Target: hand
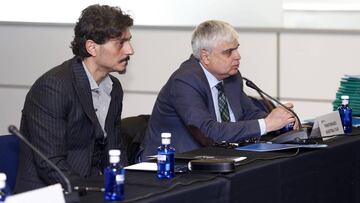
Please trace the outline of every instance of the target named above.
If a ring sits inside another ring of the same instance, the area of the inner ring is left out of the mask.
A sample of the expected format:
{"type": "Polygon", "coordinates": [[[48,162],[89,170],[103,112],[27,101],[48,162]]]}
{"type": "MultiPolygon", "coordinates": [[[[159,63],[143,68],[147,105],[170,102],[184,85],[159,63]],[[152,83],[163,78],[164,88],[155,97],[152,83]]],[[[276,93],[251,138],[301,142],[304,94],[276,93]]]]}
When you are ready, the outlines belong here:
{"type": "MultiPolygon", "coordinates": [[[[270,113],[265,119],[266,127],[266,131],[269,132],[281,129],[281,128],[290,123],[294,123],[294,129],[298,129],[299,128],[299,124],[297,120],[292,113],[287,110],[281,106],[276,107],[278,108],[273,109],[270,113]]],[[[286,103],[285,106],[289,108],[293,108],[293,104],[291,103],[286,103]]]]}
{"type": "Polygon", "coordinates": [[[300,127],[299,122],[295,117],[295,122],[293,128],[295,130],[299,130],[299,125],[300,127]]]}

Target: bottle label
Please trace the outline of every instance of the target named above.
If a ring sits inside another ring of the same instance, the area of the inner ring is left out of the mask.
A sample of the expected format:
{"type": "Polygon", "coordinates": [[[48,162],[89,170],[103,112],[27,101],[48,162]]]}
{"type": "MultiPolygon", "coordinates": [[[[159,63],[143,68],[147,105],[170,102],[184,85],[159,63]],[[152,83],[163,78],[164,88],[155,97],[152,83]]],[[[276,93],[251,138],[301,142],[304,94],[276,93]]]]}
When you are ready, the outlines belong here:
{"type": "Polygon", "coordinates": [[[166,171],[170,171],[171,169],[171,165],[172,164],[169,163],[165,164],[165,169],[166,171]]]}
{"type": "Polygon", "coordinates": [[[123,184],[124,182],[124,175],[122,174],[117,174],[115,178],[116,182],[116,184],[123,184]]]}
{"type": "Polygon", "coordinates": [[[157,155],[158,162],[159,161],[166,161],[166,155],[157,155]]]}

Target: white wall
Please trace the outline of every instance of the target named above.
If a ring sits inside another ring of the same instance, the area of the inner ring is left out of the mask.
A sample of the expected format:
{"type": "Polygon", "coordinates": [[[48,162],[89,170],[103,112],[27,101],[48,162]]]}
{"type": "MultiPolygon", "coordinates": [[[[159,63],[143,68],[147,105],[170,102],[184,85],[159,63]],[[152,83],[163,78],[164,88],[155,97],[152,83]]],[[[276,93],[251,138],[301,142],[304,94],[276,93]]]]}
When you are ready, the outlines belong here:
{"type": "Polygon", "coordinates": [[[194,26],[207,19],[219,19],[227,21],[238,27],[265,27],[280,28],[285,27],[289,28],[356,29],[360,29],[360,4],[359,0],[253,0],[249,1],[229,0],[150,0],[88,0],[84,1],[64,0],[59,1],[39,0],[5,0],[1,2],[0,13],[0,21],[37,22],[64,23],[74,23],[78,18],[80,12],[89,5],[98,3],[121,7],[125,11],[133,16],[135,20],[135,25],[164,26],[194,26]]]}
{"type": "MultiPolygon", "coordinates": [[[[239,29],[240,39],[240,52],[242,56],[240,70],[244,76],[250,78],[272,96],[279,97],[284,101],[293,101],[296,106],[295,110],[299,113],[300,118],[309,118],[332,111],[331,102],[335,97],[340,78],[345,74],[359,74],[357,55],[360,47],[360,32],[334,32],[330,33],[316,30],[305,31],[301,30],[273,29],[239,29]]],[[[7,133],[7,125],[12,124],[19,125],[22,107],[27,90],[39,76],[52,67],[71,57],[70,42],[72,40],[73,24],[0,23],[0,42],[2,46],[0,50],[0,134],[7,133]]],[[[135,26],[132,31],[135,54],[131,59],[127,73],[118,77],[123,85],[125,91],[123,117],[145,113],[150,114],[158,92],[173,71],[178,67],[181,62],[190,56],[190,39],[193,27],[169,27],[135,26]]],[[[252,95],[256,95],[253,91],[246,90],[252,95]]]]}
{"type": "Polygon", "coordinates": [[[360,0],[283,0],[283,26],[289,28],[305,28],[328,29],[347,29],[352,30],[360,28],[360,0]]]}
{"type": "Polygon", "coordinates": [[[340,84],[340,79],[346,74],[351,74],[355,75],[359,74],[360,61],[358,56],[360,52],[360,33],[351,33],[337,32],[333,33],[325,32],[315,33],[307,32],[305,33],[282,33],[280,40],[280,96],[288,101],[292,101],[296,104],[296,109],[303,118],[312,118],[316,116],[328,113],[332,108],[331,102],[335,99],[336,93],[340,84]]]}
{"type": "Polygon", "coordinates": [[[282,0],[253,0],[249,1],[229,0],[139,0],[88,0],[84,1],[64,0],[59,1],[39,0],[6,0],[1,2],[0,11],[0,21],[38,22],[46,22],[75,23],[80,13],[86,6],[97,3],[119,6],[125,11],[133,16],[135,20],[135,25],[166,26],[194,26],[205,20],[212,19],[219,19],[227,21],[236,26],[263,27],[282,27],[282,0]],[[63,14],[66,10],[66,15],[63,14]]]}

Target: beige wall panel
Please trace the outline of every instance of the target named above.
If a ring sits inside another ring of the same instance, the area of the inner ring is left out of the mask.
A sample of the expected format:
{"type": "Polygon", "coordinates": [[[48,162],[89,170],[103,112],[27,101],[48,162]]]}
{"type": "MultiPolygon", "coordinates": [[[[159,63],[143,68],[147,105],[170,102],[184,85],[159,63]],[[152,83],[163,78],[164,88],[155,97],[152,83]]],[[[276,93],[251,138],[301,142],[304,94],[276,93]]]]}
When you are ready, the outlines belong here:
{"type": "Polygon", "coordinates": [[[20,128],[21,111],[23,107],[24,100],[28,89],[14,89],[10,88],[6,89],[4,88],[0,88],[1,107],[0,108],[0,134],[9,134],[7,130],[9,125],[14,125],[20,128]]]}
{"type": "Polygon", "coordinates": [[[302,120],[311,119],[316,117],[319,116],[332,112],[332,106],[331,102],[314,102],[302,101],[282,100],[282,102],[290,102],[294,104],[294,109],[293,109],[298,115],[301,121],[302,120]]]}
{"type": "Polygon", "coordinates": [[[70,42],[73,36],[72,31],[69,26],[59,26],[27,25],[4,25],[0,24],[0,31],[1,35],[0,40],[1,47],[0,52],[0,84],[32,85],[38,77],[51,68],[61,63],[66,59],[70,58],[72,54],[70,47],[70,42]]]}
{"type": "Polygon", "coordinates": [[[339,81],[344,74],[360,74],[360,62],[359,58],[360,48],[360,34],[332,34],[300,33],[282,33],[280,39],[280,90],[280,96],[290,98],[317,99],[322,99],[331,100],[335,99],[335,94],[339,86],[339,81]]]}

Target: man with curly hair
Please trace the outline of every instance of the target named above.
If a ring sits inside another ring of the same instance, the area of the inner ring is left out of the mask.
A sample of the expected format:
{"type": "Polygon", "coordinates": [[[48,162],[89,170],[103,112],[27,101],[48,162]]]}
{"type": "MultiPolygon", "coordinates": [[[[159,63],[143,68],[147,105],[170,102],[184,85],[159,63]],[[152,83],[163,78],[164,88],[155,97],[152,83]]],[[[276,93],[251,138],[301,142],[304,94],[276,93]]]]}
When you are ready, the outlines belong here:
{"type": "MultiPolygon", "coordinates": [[[[122,151],[121,158],[122,164],[126,165],[126,156],[122,143],[118,124],[120,123],[122,109],[123,91],[119,80],[108,73],[115,72],[124,73],[131,55],[133,55],[134,51],[130,42],[131,37],[130,28],[133,24],[133,19],[119,8],[105,5],[91,5],[83,10],[74,29],[74,37],[71,46],[74,57],[53,68],[41,76],[33,85],[27,95],[22,113],[21,125],[20,130],[29,141],[34,145],[67,176],[70,180],[92,176],[101,174],[108,161],[107,151],[111,148],[118,148],[122,151]]],[[[18,193],[46,186],[51,184],[60,183],[65,187],[65,183],[58,173],[28,147],[21,143],[19,169],[15,191],[18,193]]]]}

